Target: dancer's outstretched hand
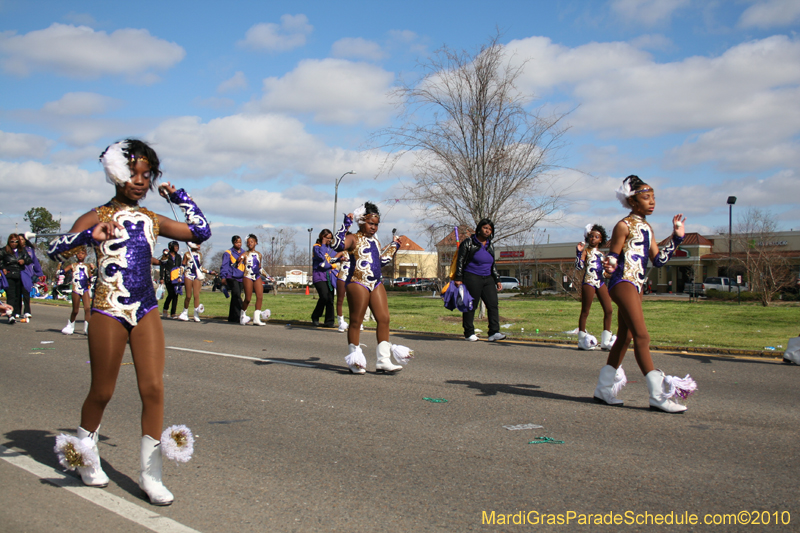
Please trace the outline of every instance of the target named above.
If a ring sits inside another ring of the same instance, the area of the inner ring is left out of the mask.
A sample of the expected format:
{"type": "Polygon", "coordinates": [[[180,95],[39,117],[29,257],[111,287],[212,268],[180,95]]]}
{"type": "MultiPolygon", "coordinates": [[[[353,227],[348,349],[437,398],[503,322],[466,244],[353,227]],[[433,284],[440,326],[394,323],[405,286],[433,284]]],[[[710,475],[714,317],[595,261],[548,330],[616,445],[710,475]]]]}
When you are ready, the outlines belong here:
{"type": "Polygon", "coordinates": [[[123,228],[119,223],[111,221],[113,222],[99,222],[94,228],[92,232],[92,238],[99,242],[106,241],[117,237],[117,230],[122,230],[123,228]]]}
{"type": "Polygon", "coordinates": [[[609,275],[613,274],[616,269],[617,265],[617,258],[607,256],[603,261],[603,268],[605,273],[609,275]]]}
{"type": "Polygon", "coordinates": [[[583,252],[585,248],[585,242],[581,242],[577,244],[576,248],[578,252],[583,252]]]}
{"type": "Polygon", "coordinates": [[[676,236],[681,237],[685,236],[685,228],[684,224],[686,220],[682,213],[673,216],[673,226],[674,230],[673,231],[676,236]]]}

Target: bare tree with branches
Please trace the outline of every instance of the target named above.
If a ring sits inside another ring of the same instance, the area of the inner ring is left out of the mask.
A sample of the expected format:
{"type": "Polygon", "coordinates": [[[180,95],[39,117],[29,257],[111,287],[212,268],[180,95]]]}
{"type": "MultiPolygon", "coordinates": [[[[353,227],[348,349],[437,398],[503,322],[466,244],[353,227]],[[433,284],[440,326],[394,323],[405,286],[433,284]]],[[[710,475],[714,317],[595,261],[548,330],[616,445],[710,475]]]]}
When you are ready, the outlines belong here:
{"type": "Polygon", "coordinates": [[[515,64],[496,34],[474,54],[443,47],[422,64],[424,76],[414,84],[403,83],[392,93],[403,108],[403,125],[382,130],[374,138],[375,143],[390,150],[383,170],[391,170],[402,156],[409,155],[415,158],[413,169],[414,183],[407,187],[407,197],[423,210],[428,223],[474,227],[481,218],[492,218],[497,229],[495,240],[530,231],[541,220],[557,210],[565,187],[557,184],[550,172],[555,169],[555,157],[566,129],[561,126],[563,113],[546,117],[526,109],[531,99],[521,94],[515,85],[526,63],[515,64]]]}
{"type": "Polygon", "coordinates": [[[750,208],[740,219],[733,245],[738,257],[746,271],[750,285],[752,291],[758,294],[762,306],[769,306],[774,298],[781,290],[792,286],[795,280],[788,257],[779,250],[780,246],[776,237],[777,225],[771,213],[755,208],[750,208]]]}

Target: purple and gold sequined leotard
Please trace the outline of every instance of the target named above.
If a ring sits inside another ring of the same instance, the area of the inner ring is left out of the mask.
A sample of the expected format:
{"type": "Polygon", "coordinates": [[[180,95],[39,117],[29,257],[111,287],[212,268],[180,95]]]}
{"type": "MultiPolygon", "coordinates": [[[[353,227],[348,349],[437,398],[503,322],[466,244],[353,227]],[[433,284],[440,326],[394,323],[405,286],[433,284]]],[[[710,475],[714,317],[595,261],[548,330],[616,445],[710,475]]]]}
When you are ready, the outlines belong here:
{"type": "Polygon", "coordinates": [[[587,254],[585,262],[580,259],[580,252],[576,263],[579,269],[584,269],[583,284],[591,286],[597,289],[604,285],[605,281],[603,275],[603,267],[602,262],[604,258],[604,254],[597,248],[587,248],[586,251],[587,254]]]}
{"type": "Polygon", "coordinates": [[[643,218],[632,213],[622,220],[628,226],[629,232],[618,259],[617,267],[611,276],[608,284],[609,289],[623,281],[633,284],[640,293],[644,283],[652,237],[652,228],[643,218]]]}
{"type": "Polygon", "coordinates": [[[89,289],[90,275],[90,271],[89,266],[83,263],[75,263],[72,268],[72,292],[82,295],[89,289]]]}
{"type": "Polygon", "coordinates": [[[371,292],[381,282],[381,267],[391,261],[396,243],[392,243],[381,252],[379,240],[374,237],[368,237],[360,231],[356,234],[356,241],[354,250],[350,253],[350,267],[346,283],[357,283],[365,287],[371,292]]]}
{"type": "Polygon", "coordinates": [[[243,261],[245,266],[244,277],[253,281],[259,279],[261,272],[261,254],[254,250],[252,251],[247,251],[242,254],[244,257],[243,261]]]}
{"type": "Polygon", "coordinates": [[[113,200],[108,203],[95,209],[100,222],[116,222],[124,228],[118,231],[119,237],[99,243],[95,248],[98,261],[98,274],[92,310],[116,319],[128,329],[132,329],[149,312],[158,307],[151,276],[151,260],[159,230],[159,222],[156,214],[140,206],[128,206],[113,200]]]}
{"type": "Polygon", "coordinates": [[[184,258],[189,260],[185,264],[184,278],[187,280],[193,280],[198,279],[199,273],[199,267],[202,263],[202,258],[201,253],[189,251],[184,254],[184,258]]]}

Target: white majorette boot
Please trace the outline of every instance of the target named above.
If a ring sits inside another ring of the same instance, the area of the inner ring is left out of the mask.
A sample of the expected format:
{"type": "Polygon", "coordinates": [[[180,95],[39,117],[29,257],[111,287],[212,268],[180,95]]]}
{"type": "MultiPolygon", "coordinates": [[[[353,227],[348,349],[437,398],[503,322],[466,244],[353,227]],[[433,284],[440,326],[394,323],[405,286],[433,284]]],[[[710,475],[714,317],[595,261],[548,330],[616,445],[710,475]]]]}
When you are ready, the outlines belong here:
{"type": "Polygon", "coordinates": [[[188,308],[184,308],[180,315],[178,316],[178,320],[183,321],[187,321],[189,320],[188,315],[188,308]]]}
{"type": "Polygon", "coordinates": [[[200,305],[194,308],[194,313],[193,317],[195,322],[201,322],[200,317],[199,315],[204,311],[204,307],[201,303],[200,305]]]}
{"type": "Polygon", "coordinates": [[[169,505],[173,502],[174,498],[173,494],[163,485],[161,476],[162,464],[161,443],[148,435],[144,435],[141,440],[141,471],[139,479],[139,486],[147,495],[151,503],[155,505],[169,505]]]}
{"type": "Polygon", "coordinates": [[[361,349],[360,345],[349,344],[349,354],[345,357],[345,361],[348,366],[351,373],[356,374],[366,374],[366,359],[361,349]]]}
{"type": "Polygon", "coordinates": [[[667,376],[660,370],[657,369],[650,372],[645,376],[650,396],[649,402],[651,409],[663,411],[669,413],[681,413],[687,410],[687,407],[675,400],[680,399],[687,399],[697,388],[696,382],[688,375],[682,379],[675,376],[667,376]]]}
{"type": "Polygon", "coordinates": [[[84,334],[88,336],[89,322],[90,321],[84,320],[84,334]]]}
{"type": "Polygon", "coordinates": [[[260,326],[265,326],[266,324],[261,321],[261,312],[260,310],[256,310],[254,311],[253,320],[253,325],[260,326]]]}
{"type": "Polygon", "coordinates": [[[245,325],[249,323],[251,319],[248,317],[245,310],[242,310],[240,316],[240,323],[241,325],[245,325]]]}
{"type": "Polygon", "coordinates": [[[344,332],[348,330],[348,323],[345,321],[344,316],[339,316],[338,319],[338,331],[340,332],[344,332]]]}
{"type": "Polygon", "coordinates": [[[87,466],[83,467],[79,466],[77,468],[82,480],[85,485],[93,487],[106,487],[109,483],[109,478],[102,469],[100,462],[99,453],[97,446],[99,438],[99,426],[92,434],[80,426],[77,430],[77,437],[81,440],[90,438],[93,444],[92,449],[97,455],[97,462],[91,466],[87,466]]]}
{"type": "Polygon", "coordinates": [[[610,365],[606,365],[601,369],[597,386],[594,393],[594,397],[595,401],[609,405],[616,406],[622,406],[624,402],[616,397],[621,390],[627,383],[626,375],[622,367],[616,369],[610,365]]]}
{"type": "Polygon", "coordinates": [[[598,343],[596,337],[587,333],[583,331],[579,331],[578,336],[578,348],[582,350],[591,350],[595,349],[598,343]]]}
{"type": "Polygon", "coordinates": [[[61,331],[63,334],[67,335],[71,335],[75,332],[74,331],[75,322],[72,321],[68,321],[68,324],[61,331]]]}
{"type": "Polygon", "coordinates": [[[383,341],[378,344],[376,351],[377,357],[376,372],[382,372],[393,373],[402,370],[402,366],[393,364],[391,361],[391,344],[387,341],[383,341]]]}
{"type": "Polygon", "coordinates": [[[615,342],[617,337],[613,335],[611,331],[607,330],[603,330],[601,337],[601,341],[600,345],[601,349],[606,351],[610,350],[615,342]]]}

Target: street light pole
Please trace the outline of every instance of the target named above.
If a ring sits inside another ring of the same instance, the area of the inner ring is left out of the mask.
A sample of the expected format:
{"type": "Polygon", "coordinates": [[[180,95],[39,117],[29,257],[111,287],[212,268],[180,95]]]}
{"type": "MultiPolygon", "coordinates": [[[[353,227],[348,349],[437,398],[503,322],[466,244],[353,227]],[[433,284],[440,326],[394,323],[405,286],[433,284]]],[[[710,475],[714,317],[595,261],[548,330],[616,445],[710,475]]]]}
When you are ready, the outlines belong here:
{"type": "MultiPolygon", "coordinates": [[[[311,241],[313,228],[308,228],[309,240],[309,275],[313,275],[313,267],[312,246],[311,241]]],[[[308,287],[308,279],[307,277],[306,284],[308,287]]]]}
{"type": "MultiPolygon", "coordinates": [[[[727,203],[729,206],[729,256],[728,274],[729,282],[732,278],[731,270],[732,264],[732,207],[736,202],[737,198],[734,196],[728,196],[727,203]]],[[[729,292],[731,292],[732,283],[729,283],[729,292]]]]}
{"type": "Polygon", "coordinates": [[[349,174],[357,174],[352,170],[345,173],[339,178],[335,182],[335,191],[334,212],[334,216],[333,223],[331,227],[331,231],[336,231],[337,205],[338,203],[338,187],[340,183],[345,176],[349,174]]]}

